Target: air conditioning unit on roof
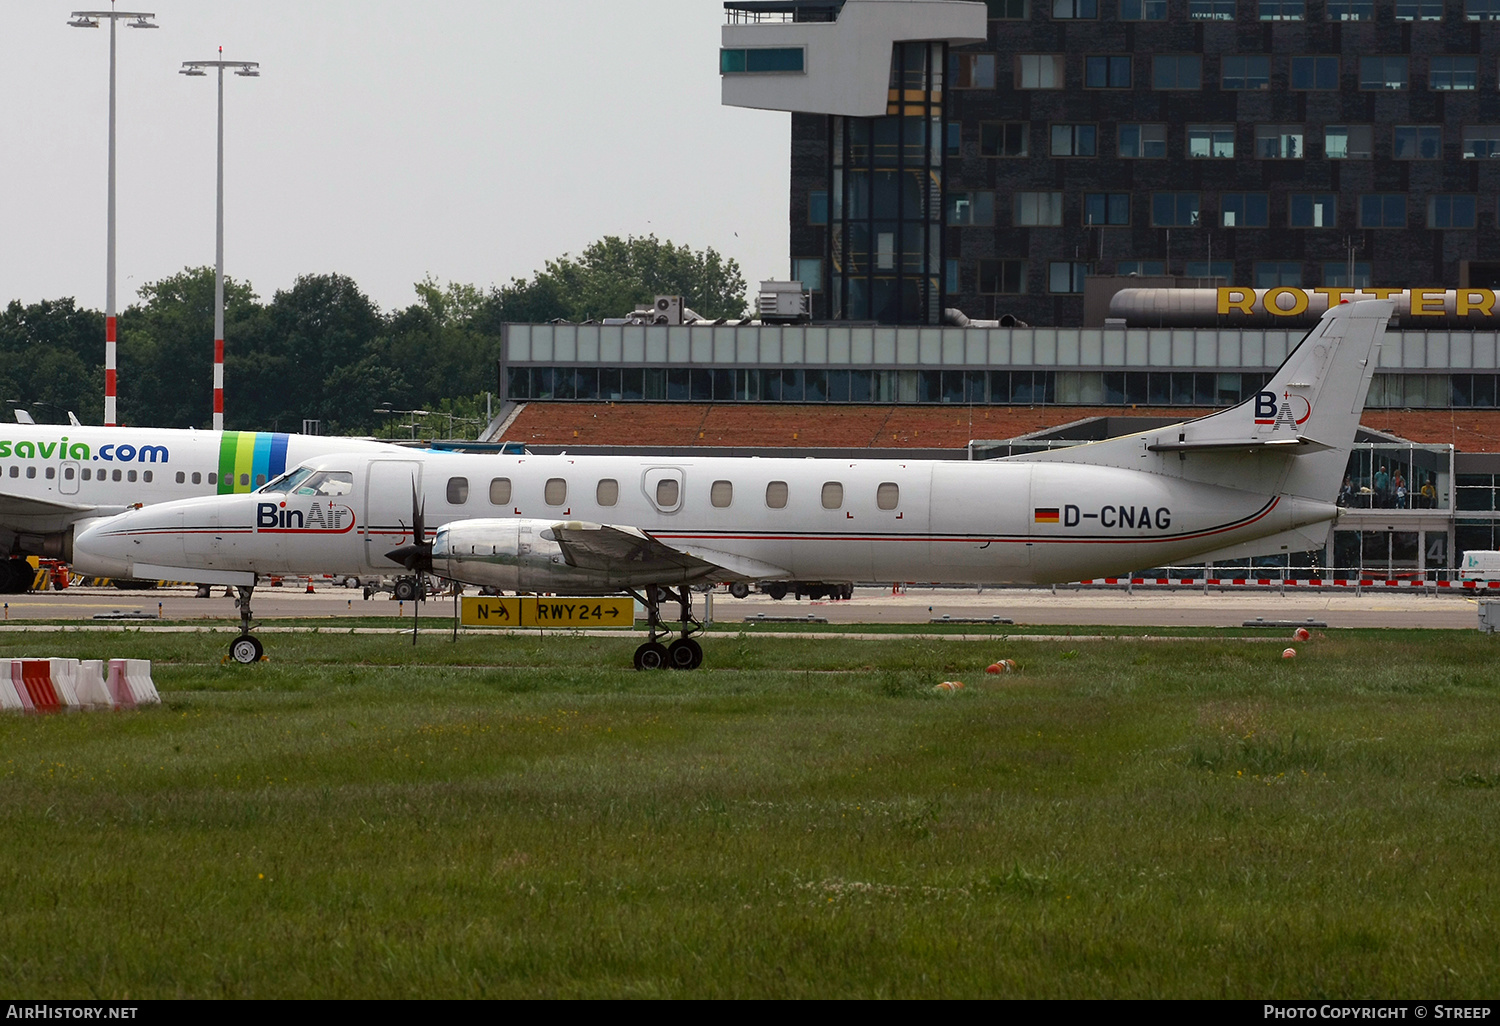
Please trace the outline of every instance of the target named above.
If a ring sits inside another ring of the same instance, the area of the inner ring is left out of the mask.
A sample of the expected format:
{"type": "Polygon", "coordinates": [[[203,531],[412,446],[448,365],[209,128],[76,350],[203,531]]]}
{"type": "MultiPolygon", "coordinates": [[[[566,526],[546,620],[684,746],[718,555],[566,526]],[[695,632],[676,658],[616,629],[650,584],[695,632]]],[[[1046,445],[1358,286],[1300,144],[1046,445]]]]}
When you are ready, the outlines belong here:
{"type": "Polygon", "coordinates": [[[757,315],[762,322],[773,323],[798,323],[810,320],[810,303],[808,295],[799,281],[772,281],[761,281],[757,301],[757,315]]]}
{"type": "Polygon", "coordinates": [[[660,295],[655,297],[651,319],[651,323],[655,324],[678,325],[682,324],[682,312],[684,308],[683,297],[679,295],[675,296],[660,295]]]}

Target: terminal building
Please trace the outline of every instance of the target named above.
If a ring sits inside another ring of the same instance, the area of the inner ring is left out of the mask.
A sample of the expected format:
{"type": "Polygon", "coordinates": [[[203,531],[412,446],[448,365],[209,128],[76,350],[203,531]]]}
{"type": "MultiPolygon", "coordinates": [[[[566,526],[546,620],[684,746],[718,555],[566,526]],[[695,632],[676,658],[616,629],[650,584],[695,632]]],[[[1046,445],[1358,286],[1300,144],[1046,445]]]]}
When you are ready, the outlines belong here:
{"type": "Polygon", "coordinates": [[[720,60],[725,104],[791,113],[790,276],[806,288],[806,317],[743,324],[633,323],[506,325],[499,387],[515,406],[503,436],[542,451],[656,450],[990,458],[1034,446],[1071,444],[1209,412],[1253,396],[1306,331],[1307,319],[1349,287],[1400,293],[1351,464],[1347,509],[1324,552],[1282,554],[1266,562],[1318,572],[1387,574],[1451,569],[1464,549],[1500,548],[1500,239],[1495,232],[1500,140],[1500,0],[738,0],[728,3],[720,60]],[[1182,314],[1183,302],[1147,304],[1132,286],[1232,286],[1231,291],[1179,289],[1226,305],[1182,314]]]}

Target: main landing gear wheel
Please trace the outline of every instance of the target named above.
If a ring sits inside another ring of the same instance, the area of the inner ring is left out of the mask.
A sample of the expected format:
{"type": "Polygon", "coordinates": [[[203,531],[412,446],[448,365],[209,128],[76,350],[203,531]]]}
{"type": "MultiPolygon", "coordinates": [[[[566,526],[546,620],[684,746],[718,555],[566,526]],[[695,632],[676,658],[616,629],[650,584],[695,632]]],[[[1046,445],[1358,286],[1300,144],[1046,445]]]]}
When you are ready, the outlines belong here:
{"type": "Polygon", "coordinates": [[[638,647],[634,656],[634,665],[637,670],[654,670],[664,668],[668,663],[668,648],[656,642],[647,642],[638,647]]]}
{"type": "Polygon", "coordinates": [[[260,661],[263,655],[263,647],[260,641],[254,637],[246,635],[235,639],[230,646],[229,655],[235,662],[248,665],[260,661]]]}
{"type": "Polygon", "coordinates": [[[695,640],[688,638],[680,638],[667,647],[666,654],[669,667],[676,670],[692,670],[700,666],[703,660],[703,652],[701,647],[695,640]]]}
{"type": "Polygon", "coordinates": [[[400,601],[413,601],[418,595],[418,584],[415,578],[402,577],[395,582],[393,592],[396,599],[400,601]]]}
{"type": "Polygon", "coordinates": [[[690,635],[703,631],[702,624],[692,616],[691,605],[692,589],[686,584],[673,589],[659,586],[648,586],[640,592],[632,592],[633,596],[645,606],[648,620],[649,640],[636,650],[634,664],[637,670],[671,669],[690,670],[698,668],[703,663],[703,649],[690,635]],[[679,603],[680,636],[668,645],[664,643],[675,631],[666,627],[661,616],[660,606],[663,601],[673,599],[679,603]]]}

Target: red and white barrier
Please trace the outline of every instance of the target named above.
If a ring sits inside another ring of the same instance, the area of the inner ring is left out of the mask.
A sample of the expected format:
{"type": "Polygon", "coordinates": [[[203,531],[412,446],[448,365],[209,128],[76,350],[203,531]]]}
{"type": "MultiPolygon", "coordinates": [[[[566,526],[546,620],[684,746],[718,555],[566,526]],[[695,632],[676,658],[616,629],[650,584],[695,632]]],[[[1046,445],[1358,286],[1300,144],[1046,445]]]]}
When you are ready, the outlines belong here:
{"type": "Polygon", "coordinates": [[[151,675],[149,660],[110,660],[106,680],[103,661],[67,659],[0,659],[0,711],[59,712],[66,709],[129,708],[161,703],[151,675]]]}
{"type": "Polygon", "coordinates": [[[1192,578],[1132,577],[1092,579],[1072,582],[1077,586],[1125,587],[1130,586],[1199,587],[1264,587],[1314,589],[1328,588],[1425,589],[1430,587],[1450,591],[1500,591],[1500,581],[1431,581],[1404,578],[1392,579],[1376,578],[1344,579],[1218,578],[1192,578]]]}

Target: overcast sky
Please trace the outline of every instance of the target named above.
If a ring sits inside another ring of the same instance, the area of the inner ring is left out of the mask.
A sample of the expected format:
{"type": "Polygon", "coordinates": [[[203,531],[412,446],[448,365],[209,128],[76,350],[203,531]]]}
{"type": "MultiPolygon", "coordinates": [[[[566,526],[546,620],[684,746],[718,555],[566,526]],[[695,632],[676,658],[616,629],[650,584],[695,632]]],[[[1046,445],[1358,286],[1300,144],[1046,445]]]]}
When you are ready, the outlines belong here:
{"type": "MultiPolygon", "coordinates": [[[[158,30],[119,29],[117,43],[118,297],[123,310],[141,284],[214,260],[215,80],[178,75],[182,61],[215,58],[260,61],[262,78],[226,77],[226,274],[251,283],[264,301],[306,273],[346,273],[386,311],[414,302],[413,283],[427,276],[485,287],[522,276],[605,235],[652,235],[738,259],[748,282],[787,275],[788,114],[721,107],[717,55],[723,11],[721,0],[190,0],[123,0],[118,10],[155,11],[158,30]]],[[[0,0],[0,303],[73,297],[87,307],[104,309],[109,30],[68,27],[71,10],[105,8],[101,1],[0,0]]]]}

